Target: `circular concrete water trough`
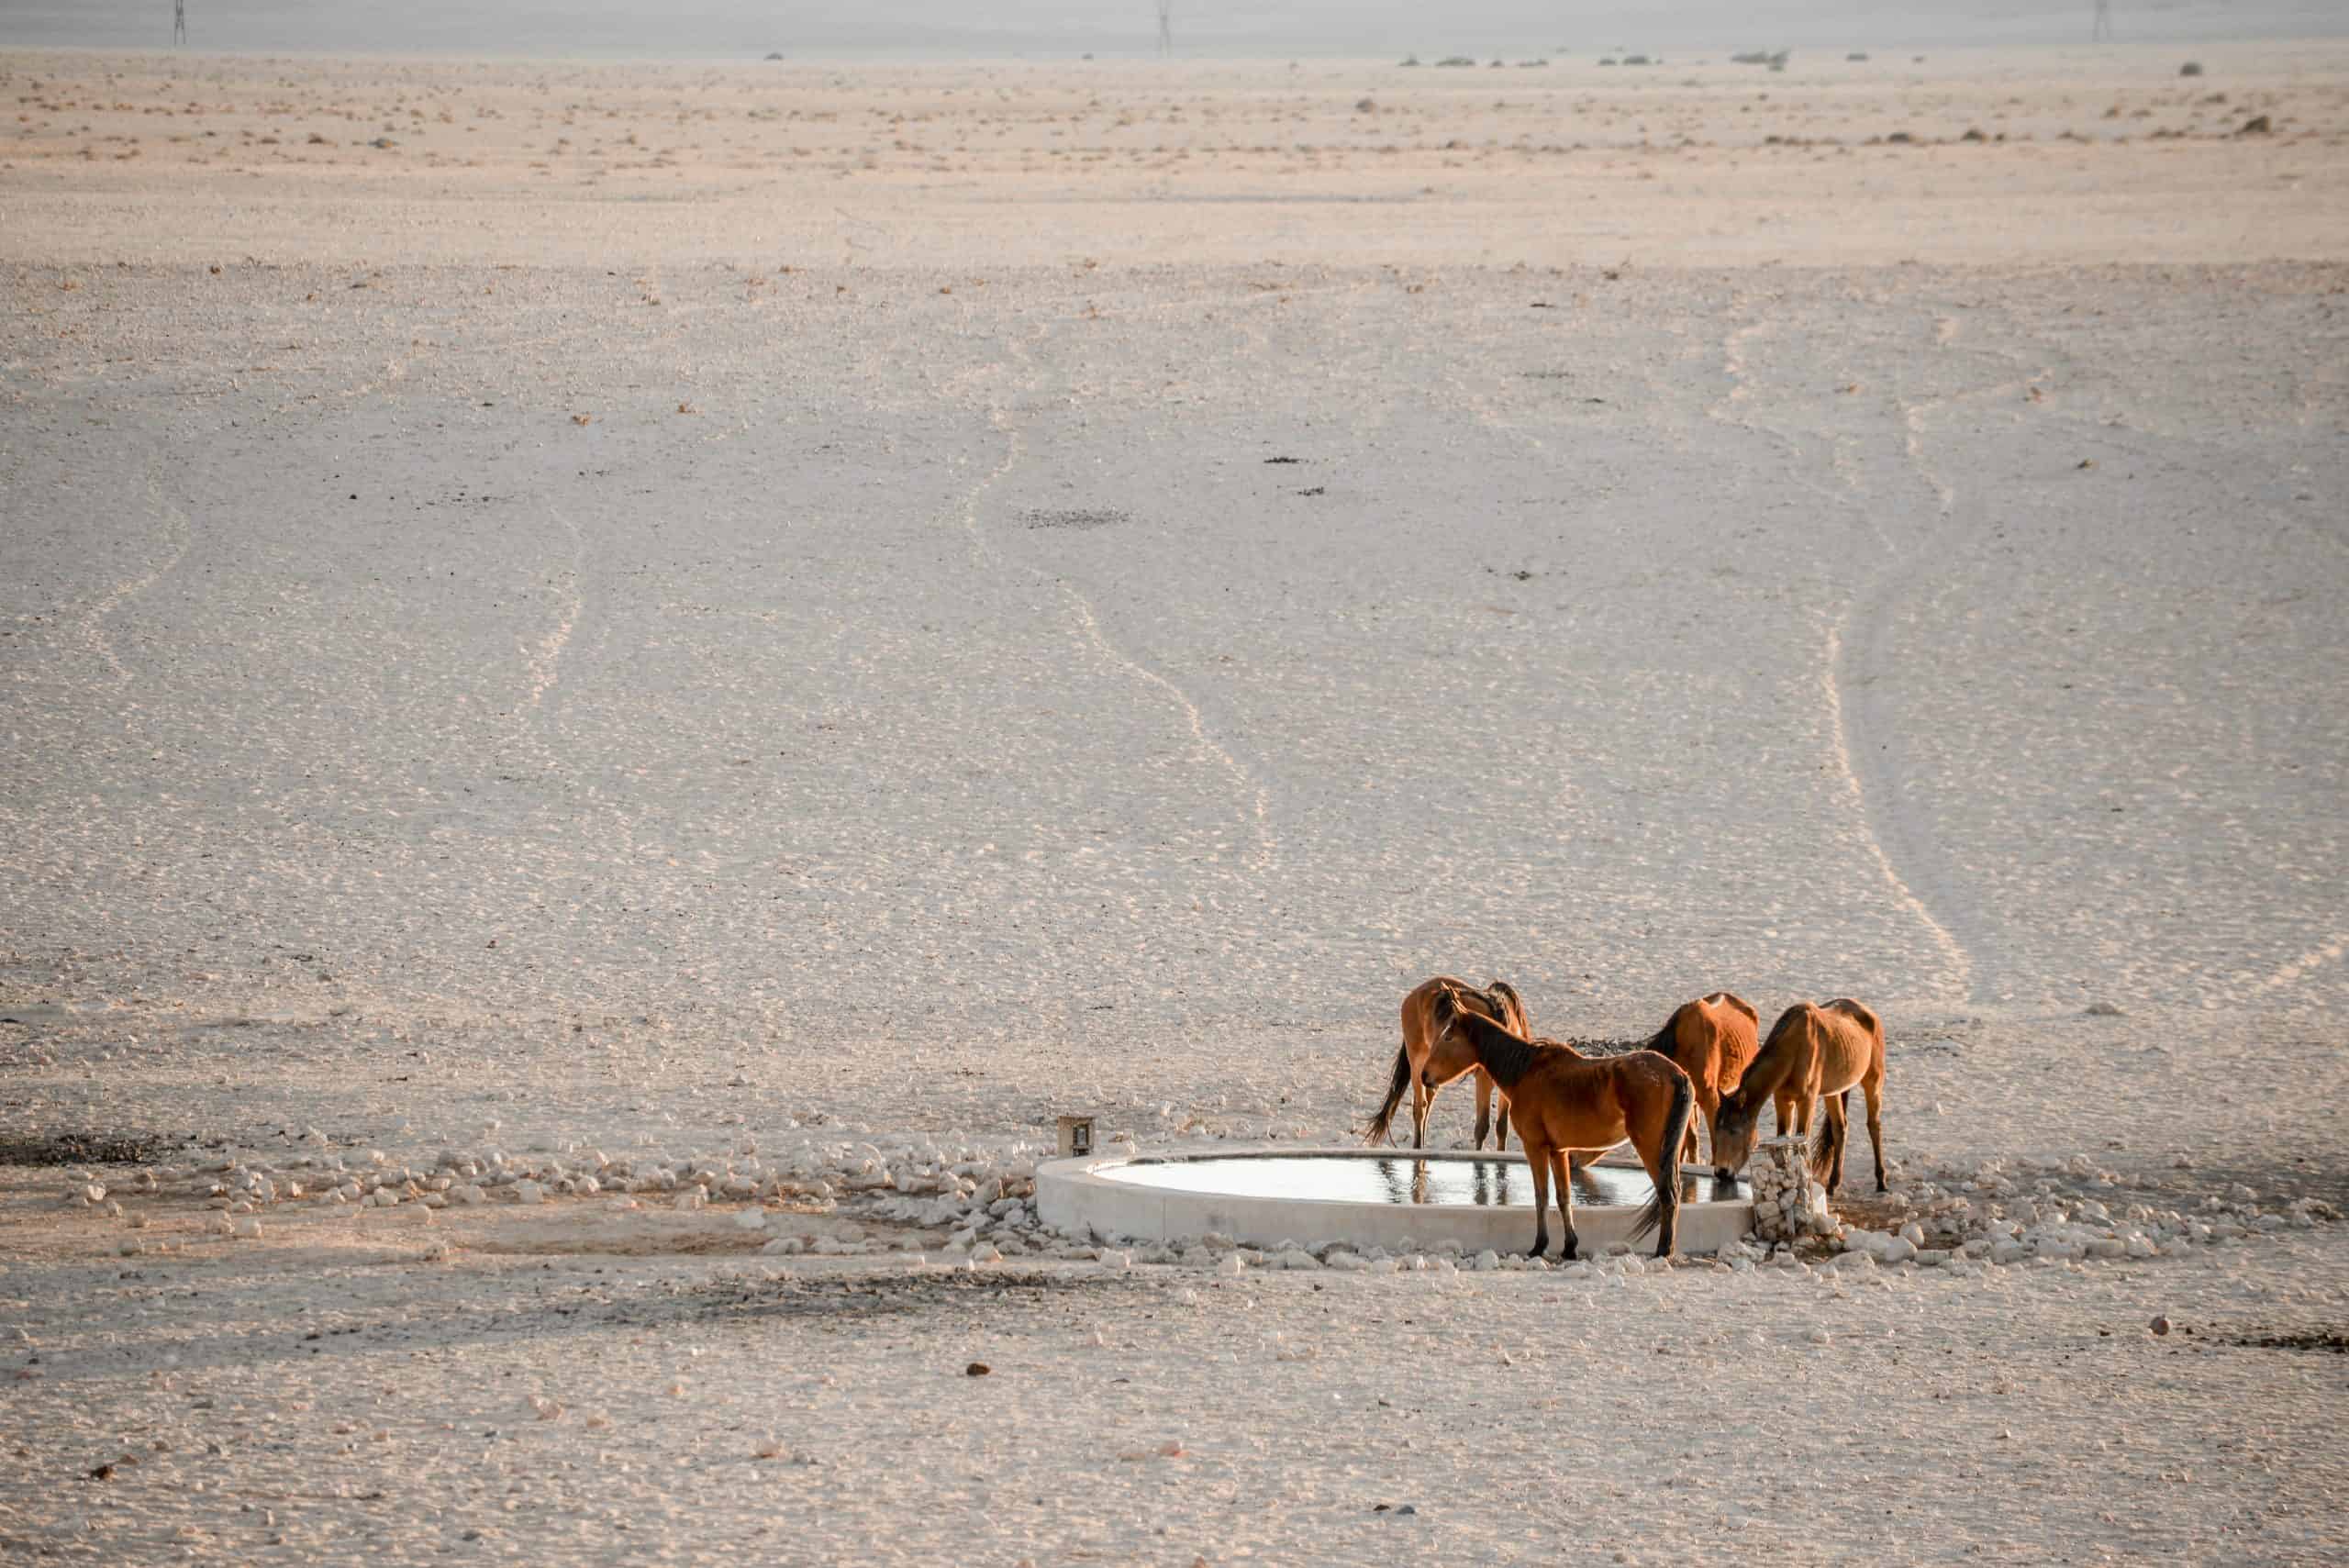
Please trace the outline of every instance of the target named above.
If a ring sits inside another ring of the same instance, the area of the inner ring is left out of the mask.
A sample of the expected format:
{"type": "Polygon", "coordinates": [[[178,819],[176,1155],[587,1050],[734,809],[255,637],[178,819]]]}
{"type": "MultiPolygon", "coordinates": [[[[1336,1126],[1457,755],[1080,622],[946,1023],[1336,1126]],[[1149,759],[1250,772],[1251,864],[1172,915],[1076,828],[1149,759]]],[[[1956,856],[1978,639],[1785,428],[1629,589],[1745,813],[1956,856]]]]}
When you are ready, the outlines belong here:
{"type": "MultiPolygon", "coordinates": [[[[1052,1162],[1037,1171],[1039,1217],[1065,1231],[1163,1241],[1217,1233],[1264,1248],[1286,1240],[1427,1250],[1451,1240],[1465,1251],[1530,1250],[1535,1231],[1531,1171],[1521,1155],[1275,1146],[1171,1154],[1112,1154],[1052,1162]]],[[[1626,1241],[1653,1191],[1645,1172],[1620,1151],[1576,1174],[1575,1221],[1584,1256],[1626,1241]]],[[[1742,1238],[1753,1229],[1753,1196],[1741,1182],[1718,1192],[1712,1175],[1686,1168],[1675,1251],[1708,1253],[1742,1238]]],[[[1553,1252],[1563,1243],[1553,1206],[1550,1226],[1553,1252]]]]}

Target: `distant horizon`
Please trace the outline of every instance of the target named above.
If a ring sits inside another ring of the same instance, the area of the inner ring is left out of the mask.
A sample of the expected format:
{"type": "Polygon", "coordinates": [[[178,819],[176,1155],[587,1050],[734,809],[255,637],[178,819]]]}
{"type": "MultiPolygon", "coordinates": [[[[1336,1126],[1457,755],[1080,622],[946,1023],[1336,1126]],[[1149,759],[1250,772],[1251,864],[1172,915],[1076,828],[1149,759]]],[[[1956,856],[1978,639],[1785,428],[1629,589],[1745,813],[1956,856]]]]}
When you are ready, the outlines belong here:
{"type": "MultiPolygon", "coordinates": [[[[386,12],[306,0],[188,0],[189,54],[370,55],[718,62],[763,60],[771,52],[808,62],[1158,59],[1155,9],[1147,0],[1008,6],[982,0],[953,6],[920,0],[883,6],[772,7],[741,0],[680,0],[667,6],[543,0],[423,0],[386,12]]],[[[1827,51],[2092,45],[2090,0],[2055,6],[2026,0],[1958,0],[1942,6],[1828,0],[1683,5],[1664,15],[1629,5],[1495,3],[1453,10],[1449,26],[1396,0],[1296,0],[1266,6],[1175,3],[1174,60],[1386,60],[1592,58],[1626,51],[1713,58],[1753,49],[1827,51]]],[[[2114,45],[2181,45],[2349,36],[2349,7],[2313,0],[2114,0],[2114,45]]],[[[172,0],[0,0],[0,49],[172,50],[172,0]]]]}

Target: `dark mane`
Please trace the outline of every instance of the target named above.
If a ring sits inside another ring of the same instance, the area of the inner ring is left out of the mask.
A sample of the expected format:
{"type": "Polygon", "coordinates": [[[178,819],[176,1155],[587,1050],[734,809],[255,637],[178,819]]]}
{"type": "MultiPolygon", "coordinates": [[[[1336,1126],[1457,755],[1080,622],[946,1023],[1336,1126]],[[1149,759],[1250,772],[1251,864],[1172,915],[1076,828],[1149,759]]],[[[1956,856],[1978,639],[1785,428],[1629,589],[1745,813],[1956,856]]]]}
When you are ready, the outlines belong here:
{"type": "Polygon", "coordinates": [[[1644,1043],[1642,1048],[1676,1060],[1676,1040],[1678,1020],[1687,1005],[1684,1004],[1681,1007],[1675,1009],[1657,1033],[1644,1043]]]}
{"type": "Polygon", "coordinates": [[[1459,993],[1447,986],[1438,992],[1432,1013],[1440,1029],[1458,1029],[1465,1033],[1482,1067],[1502,1089],[1513,1088],[1538,1059],[1538,1048],[1501,1026],[1460,1006],[1459,993]]]}
{"type": "Polygon", "coordinates": [[[1538,1047],[1496,1024],[1477,1018],[1472,1036],[1481,1064],[1497,1084],[1504,1089],[1514,1088],[1538,1059],[1538,1047]]]}
{"type": "MultiPolygon", "coordinates": [[[[1513,986],[1504,980],[1495,979],[1488,984],[1486,994],[1496,1005],[1493,1016],[1507,1027],[1517,1029],[1510,1021],[1512,1018],[1521,1023],[1530,1023],[1521,997],[1513,986]]],[[[1530,1027],[1518,1032],[1530,1034],[1530,1027]]]]}
{"type": "Polygon", "coordinates": [[[1787,1031],[1793,1020],[1812,1006],[1808,1002],[1798,1002],[1787,1008],[1773,1026],[1761,1049],[1765,1053],[1779,1042],[1780,1038],[1787,1031]]]}

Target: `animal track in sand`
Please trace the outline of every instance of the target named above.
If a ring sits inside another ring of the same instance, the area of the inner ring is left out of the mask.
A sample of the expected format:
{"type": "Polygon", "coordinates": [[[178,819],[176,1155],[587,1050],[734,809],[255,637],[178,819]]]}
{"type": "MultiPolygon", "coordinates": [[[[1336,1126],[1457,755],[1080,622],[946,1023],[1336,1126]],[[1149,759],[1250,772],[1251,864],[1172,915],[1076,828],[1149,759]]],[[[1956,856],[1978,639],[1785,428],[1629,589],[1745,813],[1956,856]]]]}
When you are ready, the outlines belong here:
{"type": "MultiPolygon", "coordinates": [[[[1832,506],[1856,506],[1881,552],[1881,563],[1852,599],[1842,617],[1828,624],[1821,683],[1835,770],[1853,802],[1865,850],[1898,903],[1922,929],[1942,957],[1947,984],[1963,999],[1975,995],[1980,969],[1972,943],[1961,939],[1958,928],[1977,925],[1947,913],[1951,893],[1922,883],[1917,869],[1926,859],[1898,806],[1898,726],[1876,716],[1872,696],[1880,662],[1873,651],[1885,617],[1912,573],[1914,549],[1904,550],[1893,540],[1837,438],[1830,437],[1829,462],[1842,484],[1842,493],[1790,468],[1789,476],[1832,506]]],[[[1704,411],[1715,421],[1751,431],[1802,458],[1806,447],[1794,435],[1742,412],[1753,404],[1745,345],[1768,334],[1772,323],[1762,319],[1730,330],[1721,343],[1721,368],[1735,384],[1704,411]]],[[[1934,490],[1937,518],[1945,522],[1956,505],[1955,491],[1925,463],[1922,445],[1924,404],[1901,406],[1904,456],[1934,490]]],[[[1954,335],[1954,324],[1944,317],[1937,326],[1936,341],[1946,344],[1954,335]]]]}
{"type": "Polygon", "coordinates": [[[149,573],[117,584],[92,605],[80,622],[81,637],[115,673],[117,685],[129,685],[133,678],[105,635],[105,621],[115,611],[144,593],[178,566],[193,547],[193,525],[184,511],[164,495],[159,480],[150,474],[147,487],[152,508],[164,521],[166,536],[176,536],[177,540],[167,560],[149,573]]]}
{"type": "MultiPolygon", "coordinates": [[[[1866,847],[1898,903],[1921,924],[1954,974],[1951,983],[1962,999],[1970,999],[1974,993],[1975,962],[1966,948],[1904,878],[1887,845],[1887,830],[1877,824],[1877,802],[1887,795],[1887,785],[1879,779],[1873,793],[1854,758],[1865,746],[1854,744],[1855,721],[1844,698],[1845,688],[1854,683],[1846,671],[1842,623],[1828,628],[1822,685],[1831,720],[1830,728],[1837,770],[1855,804],[1866,847]]],[[[1857,603],[1846,621],[1857,621],[1865,607],[1865,601],[1857,603]]]]}
{"type": "Polygon", "coordinates": [[[562,573],[568,595],[556,627],[532,650],[525,649],[526,662],[531,684],[522,707],[536,710],[561,678],[561,661],[584,606],[580,585],[584,554],[584,539],[579,527],[561,512],[549,513],[570,536],[573,545],[571,566],[562,573]]]}
{"type": "MultiPolygon", "coordinates": [[[[1876,650],[1886,617],[1911,584],[1925,574],[1926,558],[1936,542],[1946,539],[1961,501],[1954,481],[1931,460],[1926,448],[1930,417],[1936,412],[2007,395],[2025,395],[2054,373],[2043,367],[1959,392],[1899,403],[1903,457],[1934,498],[1933,522],[1906,549],[1887,544],[1887,558],[1854,599],[1846,617],[1829,631],[1829,666],[1840,759],[1862,804],[1873,851],[1899,897],[1928,925],[1937,944],[1957,962],[1957,986],[1968,1002],[1997,991],[1998,976],[1986,955],[1994,950],[1992,916],[1974,906],[1952,873],[1932,872],[1937,860],[1930,836],[1914,828],[1900,807],[1900,781],[1905,775],[1900,727],[1877,714],[1875,693],[1885,662],[1876,650]]],[[[1961,330],[1955,317],[1936,317],[1932,344],[1947,350],[1961,330]]]]}
{"type": "MultiPolygon", "coordinates": [[[[1215,740],[1198,706],[1174,680],[1117,647],[1106,633],[1092,604],[1063,578],[1050,579],[1074,611],[1078,631],[1106,660],[1172,697],[1183,715],[1196,751],[1208,758],[1238,784],[1242,802],[1242,819],[1256,841],[1246,862],[1251,870],[1262,873],[1276,862],[1276,843],[1269,826],[1269,793],[1229,749],[1215,740]]],[[[998,400],[989,406],[988,418],[1007,438],[1006,456],[994,471],[973,486],[963,509],[963,524],[973,542],[974,556],[982,564],[998,565],[1003,558],[987,539],[978,517],[982,499],[1012,468],[1026,450],[1026,439],[998,400]]],[[[1034,509],[1022,515],[1029,530],[1074,528],[1085,531],[1126,519],[1127,514],[1113,508],[1034,509]]],[[[1029,373],[1023,384],[1035,390],[1035,361],[1026,344],[1011,338],[1006,345],[1029,373]]],[[[1040,568],[1028,569],[1040,579],[1048,575],[1040,568]]]]}
{"type": "Polygon", "coordinates": [[[1196,748],[1212,758],[1233,778],[1247,804],[1250,825],[1257,842],[1248,861],[1252,871],[1268,871],[1276,859],[1276,841],[1270,831],[1268,792],[1257,783],[1234,755],[1211,737],[1200,708],[1174,681],[1117,648],[1105,634],[1090,604],[1063,579],[1056,584],[1074,609],[1082,632],[1104,656],[1163,691],[1175,702],[1185,717],[1196,748]]]}

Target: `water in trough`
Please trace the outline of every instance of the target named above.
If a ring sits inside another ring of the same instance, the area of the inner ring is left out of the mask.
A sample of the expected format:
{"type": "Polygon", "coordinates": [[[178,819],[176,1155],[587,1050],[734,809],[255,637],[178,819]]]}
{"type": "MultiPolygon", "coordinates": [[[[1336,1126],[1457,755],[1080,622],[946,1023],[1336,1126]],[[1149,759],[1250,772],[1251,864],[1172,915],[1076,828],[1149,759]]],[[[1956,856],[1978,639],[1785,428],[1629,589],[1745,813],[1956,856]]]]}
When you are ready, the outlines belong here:
{"type": "MultiPolygon", "coordinates": [[[[1365,1154],[1195,1156],[1163,1160],[1141,1158],[1098,1168],[1094,1173],[1110,1181],[1230,1196],[1486,1207],[1533,1203],[1531,1170],[1520,1159],[1467,1155],[1365,1154]]],[[[1637,1167],[1609,1164],[1588,1166],[1575,1175],[1575,1200],[1578,1205],[1640,1206],[1648,1203],[1653,1190],[1645,1173],[1637,1167]]],[[[1723,1191],[1709,1173],[1684,1167],[1682,1194],[1685,1202],[1714,1202],[1751,1195],[1737,1184],[1723,1191]]]]}

